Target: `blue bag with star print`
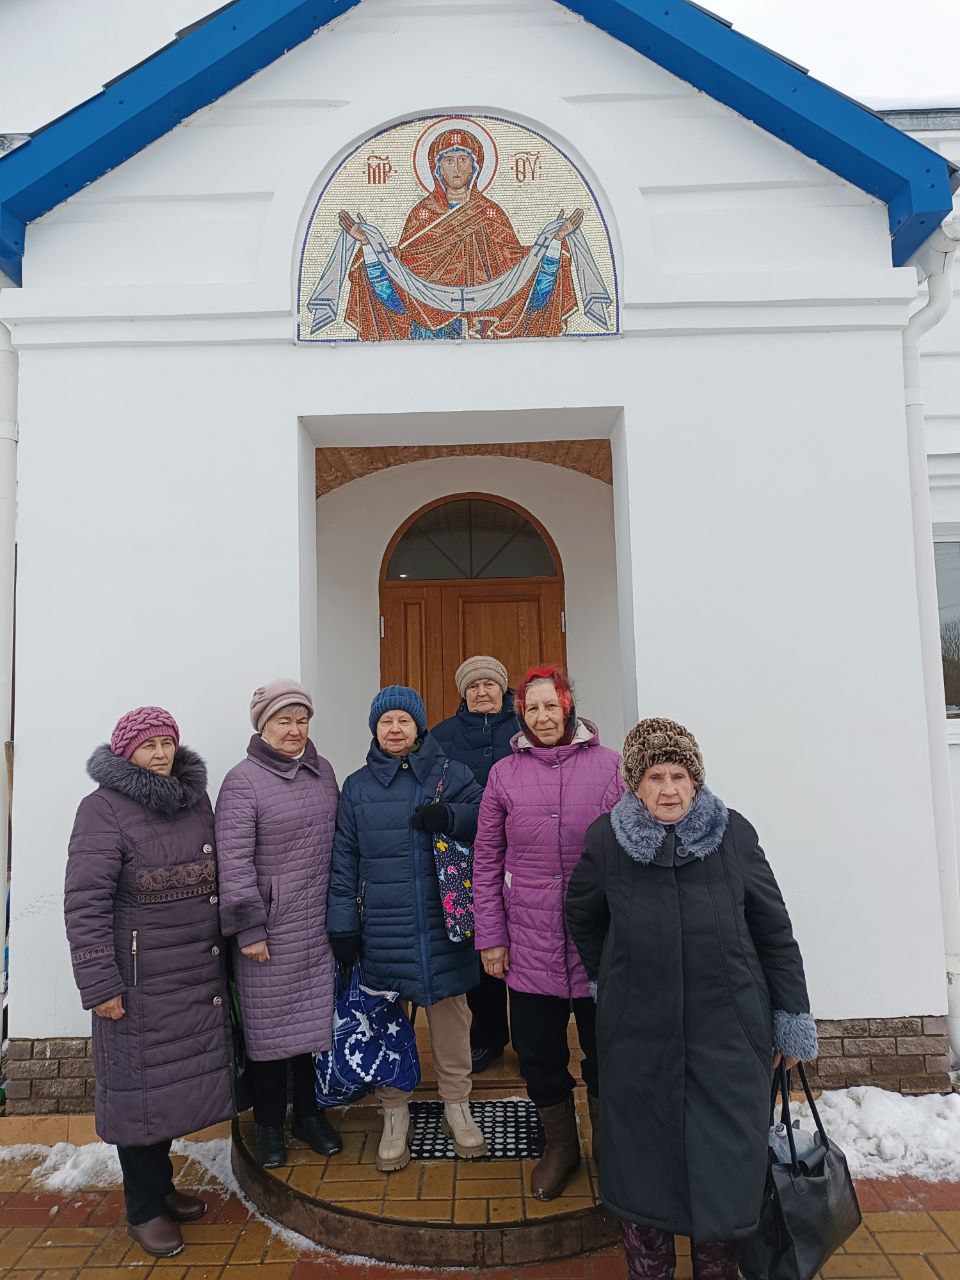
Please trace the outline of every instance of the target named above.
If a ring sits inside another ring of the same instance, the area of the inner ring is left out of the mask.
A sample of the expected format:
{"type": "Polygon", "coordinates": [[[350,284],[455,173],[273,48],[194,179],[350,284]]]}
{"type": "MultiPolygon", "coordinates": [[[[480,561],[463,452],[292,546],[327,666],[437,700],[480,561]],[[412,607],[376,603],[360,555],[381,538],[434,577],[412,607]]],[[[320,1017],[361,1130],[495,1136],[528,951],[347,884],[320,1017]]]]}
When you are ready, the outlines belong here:
{"type": "Polygon", "coordinates": [[[373,990],[363,985],[360,963],[354,965],[348,981],[342,979],[338,968],[331,1049],[314,1055],[317,1104],[322,1108],[343,1106],[355,1102],[376,1088],[388,1086],[409,1092],[420,1082],[420,1066],[414,1030],[399,1001],[399,993],[373,990]]]}

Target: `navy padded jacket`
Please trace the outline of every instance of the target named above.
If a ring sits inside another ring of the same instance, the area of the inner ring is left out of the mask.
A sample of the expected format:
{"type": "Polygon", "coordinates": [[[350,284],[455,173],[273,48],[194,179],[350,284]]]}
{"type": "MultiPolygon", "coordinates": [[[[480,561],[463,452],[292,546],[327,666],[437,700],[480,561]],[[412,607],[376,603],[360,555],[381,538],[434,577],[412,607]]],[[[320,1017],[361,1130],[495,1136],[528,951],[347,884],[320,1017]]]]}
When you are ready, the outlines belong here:
{"type": "Polygon", "coordinates": [[[493,764],[511,754],[511,738],[522,728],[516,715],[513,690],[507,690],[501,710],[491,715],[469,712],[464,698],[454,715],[438,723],[431,732],[446,755],[470,768],[481,787],[485,787],[493,764]]]}
{"type": "Polygon", "coordinates": [[[453,814],[452,836],[472,843],[482,791],[467,767],[445,757],[433,735],[428,732],[418,750],[405,758],[386,755],[373,741],[365,766],[345,779],[339,803],[327,912],[327,928],[332,935],[361,933],[361,961],[365,985],[400,992],[401,997],[424,1007],[465,992],[479,983],[479,964],[472,942],[452,943],[445,932],[431,836],[409,825],[414,808],[434,798],[445,760],[447,764],[443,798],[453,814]]]}

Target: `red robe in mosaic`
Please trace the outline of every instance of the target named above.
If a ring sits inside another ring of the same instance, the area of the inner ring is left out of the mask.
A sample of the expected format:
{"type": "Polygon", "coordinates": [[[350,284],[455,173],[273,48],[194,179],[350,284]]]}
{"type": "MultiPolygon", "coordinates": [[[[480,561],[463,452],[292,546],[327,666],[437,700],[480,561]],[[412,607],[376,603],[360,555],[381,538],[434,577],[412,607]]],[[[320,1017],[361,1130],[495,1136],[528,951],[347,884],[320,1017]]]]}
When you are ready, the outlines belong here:
{"type": "MultiPolygon", "coordinates": [[[[397,258],[416,275],[438,284],[471,287],[502,275],[524,258],[529,249],[520,244],[508,216],[499,205],[476,191],[462,204],[451,208],[440,185],[408,215],[396,252],[397,258]]],[[[536,280],[532,279],[515,295],[490,311],[464,317],[465,336],[468,325],[472,334],[492,338],[557,336],[565,332],[568,318],[577,308],[569,252],[564,246],[554,289],[546,306],[540,311],[525,310],[536,280]]],[[[456,318],[449,313],[438,311],[410,298],[400,287],[394,286],[406,309],[406,315],[391,310],[379,300],[368,280],[362,254],[358,253],[349,273],[350,289],[345,319],[365,341],[410,339],[412,320],[429,330],[440,329],[456,318]]]]}

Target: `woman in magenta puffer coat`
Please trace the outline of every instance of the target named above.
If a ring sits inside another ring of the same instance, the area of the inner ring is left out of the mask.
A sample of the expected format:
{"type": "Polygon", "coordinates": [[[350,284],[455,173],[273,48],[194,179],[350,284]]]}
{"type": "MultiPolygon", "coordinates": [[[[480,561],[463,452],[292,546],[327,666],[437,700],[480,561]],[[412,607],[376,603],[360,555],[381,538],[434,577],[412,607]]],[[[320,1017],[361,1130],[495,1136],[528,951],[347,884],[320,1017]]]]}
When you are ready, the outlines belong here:
{"type": "Polygon", "coordinates": [[[582,1070],[593,1120],[597,1124],[598,1074],[595,1037],[595,1007],[588,979],[564,920],[564,901],[567,885],[582,854],[586,829],[624,795],[620,754],[600,745],[595,725],[576,716],[571,684],[557,667],[533,667],[517,690],[516,704],[525,729],[512,740],[512,755],[493,765],[481,804],[474,856],[475,941],[487,973],[505,979],[509,989],[513,1039],[530,1098],[539,1110],[546,1137],[545,1155],[531,1173],[531,1190],[541,1200],[557,1197],[580,1161],[567,1036],[571,1007],[584,1055],[582,1070]]]}

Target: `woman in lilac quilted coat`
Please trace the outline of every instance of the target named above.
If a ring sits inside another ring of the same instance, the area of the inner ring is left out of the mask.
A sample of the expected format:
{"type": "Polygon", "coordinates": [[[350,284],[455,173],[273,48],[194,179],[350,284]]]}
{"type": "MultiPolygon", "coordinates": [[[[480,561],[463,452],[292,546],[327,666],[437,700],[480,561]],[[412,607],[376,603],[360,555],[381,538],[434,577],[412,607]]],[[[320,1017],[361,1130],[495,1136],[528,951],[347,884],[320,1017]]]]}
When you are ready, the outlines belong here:
{"type": "Polygon", "coordinates": [[[264,1168],[286,1163],[285,1126],[288,1065],[293,1079],[293,1135],[322,1155],[334,1154],[343,1147],[340,1137],[316,1106],[312,1054],[330,1046],[334,995],[334,964],[326,929],[326,902],[339,790],[330,764],[318,754],[307,733],[314,706],[306,689],[292,680],[280,679],[255,690],[249,712],[254,729],[245,758],[226,775],[216,805],[216,828],[220,862],[221,923],[224,934],[234,938],[234,962],[253,1088],[257,1159],[264,1168]]]}
{"type": "Polygon", "coordinates": [[[97,1132],[104,1141],[117,1144],[122,1173],[129,1235],[148,1253],[162,1257],[178,1254],[184,1245],[179,1223],[201,1217],[206,1202],[173,1189],[170,1141],[233,1115],[233,1066],[222,939],[219,927],[213,814],[206,791],[207,771],[199,756],[179,744],[179,728],[171,715],[159,707],[141,707],[120,718],[109,743],[95,750],[86,767],[99,788],[81,801],[70,840],[65,883],[65,917],[74,975],[85,1008],[93,1011],[93,1052],[96,1081],[95,1118],[97,1132]]]}
{"type": "Polygon", "coordinates": [[[557,1197],[580,1161],[567,1033],[572,1008],[584,1057],[582,1071],[594,1125],[599,1114],[594,1003],[586,973],[563,917],[566,887],[582,854],[586,829],[621,798],[624,790],[618,753],[600,745],[595,725],[576,716],[571,684],[556,666],[532,668],[516,692],[516,704],[525,729],[512,740],[512,755],[493,765],[481,803],[474,857],[475,942],[487,973],[505,979],[510,992],[510,1023],[520,1068],[544,1126],[547,1150],[531,1174],[531,1190],[541,1200],[557,1197]]]}

